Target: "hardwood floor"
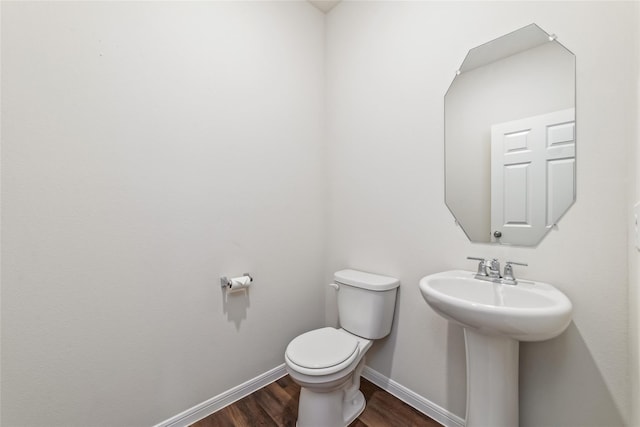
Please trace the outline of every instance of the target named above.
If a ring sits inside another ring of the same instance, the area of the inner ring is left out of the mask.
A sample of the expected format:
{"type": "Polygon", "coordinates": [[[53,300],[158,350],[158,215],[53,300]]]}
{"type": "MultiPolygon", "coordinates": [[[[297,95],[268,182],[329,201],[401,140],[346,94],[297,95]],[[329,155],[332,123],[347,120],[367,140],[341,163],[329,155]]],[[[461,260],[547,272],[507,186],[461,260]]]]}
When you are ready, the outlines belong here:
{"type": "MultiPolygon", "coordinates": [[[[297,417],[297,406],[300,387],[291,380],[288,375],[273,383],[205,418],[195,423],[190,427],[244,427],[267,426],[289,426],[294,427],[297,417]]],[[[440,424],[401,401],[363,378],[361,382],[361,389],[367,402],[364,412],[348,427],[407,427],[411,426],[420,427],[440,427],[440,424]]]]}

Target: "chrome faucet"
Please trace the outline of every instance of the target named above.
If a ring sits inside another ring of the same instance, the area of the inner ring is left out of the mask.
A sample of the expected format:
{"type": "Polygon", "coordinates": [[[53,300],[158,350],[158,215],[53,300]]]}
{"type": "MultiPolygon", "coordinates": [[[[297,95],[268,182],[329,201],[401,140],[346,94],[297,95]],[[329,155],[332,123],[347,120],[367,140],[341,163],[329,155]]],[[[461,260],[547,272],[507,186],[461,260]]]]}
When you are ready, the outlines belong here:
{"type": "Polygon", "coordinates": [[[488,263],[488,276],[492,279],[499,279],[501,278],[500,269],[500,265],[499,261],[495,258],[494,257],[491,261],[487,261],[488,263]]]}
{"type": "Polygon", "coordinates": [[[495,258],[488,260],[483,258],[471,257],[467,257],[467,259],[479,261],[477,272],[474,277],[479,280],[489,281],[491,282],[509,285],[516,285],[517,281],[514,276],[512,265],[528,266],[528,264],[515,262],[511,261],[507,261],[504,268],[504,274],[501,276],[500,269],[500,262],[495,258]]]}

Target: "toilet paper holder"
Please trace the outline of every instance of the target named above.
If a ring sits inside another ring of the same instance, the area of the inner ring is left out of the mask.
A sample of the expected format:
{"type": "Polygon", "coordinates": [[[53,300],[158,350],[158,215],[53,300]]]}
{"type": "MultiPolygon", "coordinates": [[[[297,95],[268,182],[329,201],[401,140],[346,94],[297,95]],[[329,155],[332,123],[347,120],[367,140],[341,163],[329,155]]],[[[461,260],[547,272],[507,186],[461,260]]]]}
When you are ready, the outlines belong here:
{"type": "MultiPolygon", "coordinates": [[[[221,278],[220,276],[221,287],[224,288],[231,288],[233,279],[234,278],[230,279],[226,276],[222,276],[221,278]]],[[[254,282],[252,277],[249,273],[245,273],[241,276],[243,277],[247,277],[249,278],[249,282],[254,282]]]]}

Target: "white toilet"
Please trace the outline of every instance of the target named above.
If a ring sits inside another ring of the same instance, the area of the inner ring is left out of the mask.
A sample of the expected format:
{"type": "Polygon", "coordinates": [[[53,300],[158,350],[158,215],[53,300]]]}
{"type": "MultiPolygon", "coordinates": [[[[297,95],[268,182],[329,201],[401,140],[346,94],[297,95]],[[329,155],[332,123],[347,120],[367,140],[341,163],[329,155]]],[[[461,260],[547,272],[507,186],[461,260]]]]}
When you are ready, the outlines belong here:
{"type": "Polygon", "coordinates": [[[364,364],[364,355],[371,346],[372,340],[381,338],[389,334],[393,320],[397,289],[400,281],[394,278],[352,270],[342,270],[335,273],[333,286],[338,290],[337,297],[340,329],[326,327],[307,332],[293,339],[286,348],[285,361],[287,371],[293,380],[301,386],[301,390],[298,408],[297,427],[343,427],[349,424],[363,412],[365,405],[365,399],[360,389],[360,377],[364,364]]]}

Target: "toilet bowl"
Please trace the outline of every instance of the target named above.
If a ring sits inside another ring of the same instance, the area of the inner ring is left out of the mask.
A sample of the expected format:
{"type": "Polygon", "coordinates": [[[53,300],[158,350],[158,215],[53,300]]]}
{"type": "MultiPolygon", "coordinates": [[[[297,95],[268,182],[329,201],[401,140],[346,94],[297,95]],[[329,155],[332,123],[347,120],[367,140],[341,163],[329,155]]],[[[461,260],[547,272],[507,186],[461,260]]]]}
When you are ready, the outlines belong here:
{"type": "Polygon", "coordinates": [[[291,340],[285,352],[285,363],[286,369],[292,379],[301,386],[298,408],[297,427],[336,427],[347,426],[361,414],[367,404],[360,389],[360,378],[365,361],[365,354],[372,344],[373,340],[384,337],[390,332],[395,304],[396,292],[400,282],[396,279],[352,270],[343,270],[335,273],[333,286],[338,288],[338,309],[341,329],[326,327],[307,332],[291,340]]]}
{"type": "Polygon", "coordinates": [[[359,389],[361,372],[364,366],[364,355],[371,345],[372,341],[351,334],[345,330],[328,327],[308,332],[297,337],[288,346],[285,354],[286,368],[291,378],[302,387],[300,396],[298,427],[320,427],[349,425],[365,408],[365,399],[359,389]]]}

